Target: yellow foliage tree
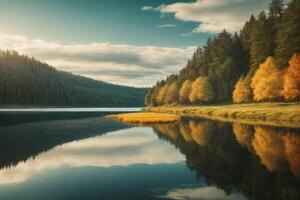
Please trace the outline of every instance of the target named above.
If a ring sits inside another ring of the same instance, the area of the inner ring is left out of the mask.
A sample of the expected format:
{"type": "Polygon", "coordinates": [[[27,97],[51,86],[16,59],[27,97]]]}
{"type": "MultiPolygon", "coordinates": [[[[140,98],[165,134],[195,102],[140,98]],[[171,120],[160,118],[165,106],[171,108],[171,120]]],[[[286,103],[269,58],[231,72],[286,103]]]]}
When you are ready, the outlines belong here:
{"type": "Polygon", "coordinates": [[[166,95],[167,95],[168,87],[170,86],[166,85],[164,85],[159,89],[158,94],[156,98],[156,100],[160,106],[161,105],[164,104],[166,95]]]}
{"type": "Polygon", "coordinates": [[[189,96],[189,100],[194,103],[201,102],[207,102],[213,99],[214,97],[212,86],[210,82],[207,77],[198,77],[193,83],[191,92],[189,96]]]}
{"type": "Polygon", "coordinates": [[[190,80],[185,80],[180,89],[179,94],[179,99],[181,103],[185,103],[189,102],[189,96],[191,92],[192,88],[192,86],[193,82],[190,80]]]}
{"type": "Polygon", "coordinates": [[[300,54],[298,55],[295,54],[290,60],[288,69],[284,77],[284,84],[282,93],[285,99],[289,101],[296,100],[298,101],[300,98],[300,54]]]}
{"type": "Polygon", "coordinates": [[[283,80],[282,71],[278,69],[275,65],[274,60],[272,57],[268,57],[264,63],[260,65],[259,69],[256,72],[252,79],[251,88],[252,86],[254,96],[254,100],[259,101],[277,100],[281,97],[283,86],[283,80]]]}
{"type": "Polygon", "coordinates": [[[233,101],[236,103],[244,103],[249,102],[253,99],[251,97],[252,95],[251,89],[250,85],[251,83],[249,79],[250,78],[244,77],[242,76],[238,81],[235,86],[235,88],[233,92],[233,101]]]}
{"type": "Polygon", "coordinates": [[[168,88],[166,92],[166,94],[164,98],[164,101],[162,101],[166,104],[169,104],[177,102],[178,98],[178,90],[179,90],[176,82],[173,82],[168,88]]]}

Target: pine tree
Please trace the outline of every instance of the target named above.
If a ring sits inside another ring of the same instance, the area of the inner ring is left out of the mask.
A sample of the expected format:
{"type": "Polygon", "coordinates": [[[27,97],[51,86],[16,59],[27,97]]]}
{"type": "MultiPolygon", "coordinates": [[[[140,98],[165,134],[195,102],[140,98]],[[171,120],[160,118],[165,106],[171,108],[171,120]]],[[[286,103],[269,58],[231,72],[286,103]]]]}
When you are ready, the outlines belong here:
{"type": "Polygon", "coordinates": [[[284,11],[284,4],[283,0],[272,0],[271,4],[270,2],[269,11],[269,16],[274,19],[279,18],[283,15],[284,11]]]}
{"type": "Polygon", "coordinates": [[[250,43],[251,43],[250,50],[250,58],[251,70],[254,71],[258,68],[261,63],[263,63],[266,58],[273,55],[274,47],[274,42],[272,38],[274,38],[272,34],[272,27],[270,22],[267,18],[265,12],[261,12],[256,22],[252,31],[251,30],[250,43]]]}
{"type": "Polygon", "coordinates": [[[277,60],[278,63],[280,67],[285,67],[288,63],[288,61],[294,53],[300,53],[300,0],[292,0],[288,5],[287,9],[285,9],[282,19],[282,20],[279,25],[279,30],[276,36],[276,43],[277,47],[276,48],[275,53],[277,60]]]}

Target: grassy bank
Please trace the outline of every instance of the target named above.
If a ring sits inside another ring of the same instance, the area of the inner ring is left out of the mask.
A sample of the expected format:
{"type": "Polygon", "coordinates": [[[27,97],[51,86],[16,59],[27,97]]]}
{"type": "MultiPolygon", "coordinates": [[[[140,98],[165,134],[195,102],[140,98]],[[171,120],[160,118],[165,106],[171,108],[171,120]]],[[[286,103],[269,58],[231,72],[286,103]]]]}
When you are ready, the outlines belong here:
{"type": "Polygon", "coordinates": [[[236,104],[222,105],[200,106],[186,106],[178,105],[174,106],[154,107],[149,107],[143,108],[145,112],[173,113],[184,115],[195,115],[212,119],[217,119],[217,120],[237,122],[253,124],[271,125],[278,126],[293,127],[300,128],[300,104],[294,103],[253,103],[251,104],[236,104]]]}
{"type": "Polygon", "coordinates": [[[166,123],[178,121],[180,118],[180,116],[178,115],[170,114],[156,113],[146,112],[148,113],[144,113],[140,112],[142,113],[133,113],[117,114],[105,116],[107,117],[105,118],[117,120],[127,123],[132,124],[142,124],[161,123],[166,123]]]}

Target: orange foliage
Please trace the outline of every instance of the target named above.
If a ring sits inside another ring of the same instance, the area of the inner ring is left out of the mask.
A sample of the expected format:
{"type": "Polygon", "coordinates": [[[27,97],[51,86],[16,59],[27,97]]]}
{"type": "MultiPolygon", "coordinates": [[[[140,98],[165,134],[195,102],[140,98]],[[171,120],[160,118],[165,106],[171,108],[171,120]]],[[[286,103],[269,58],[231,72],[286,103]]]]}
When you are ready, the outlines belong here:
{"type": "Polygon", "coordinates": [[[243,124],[237,123],[233,123],[233,132],[236,138],[236,139],[240,145],[244,145],[250,149],[251,149],[251,144],[253,136],[253,132],[251,128],[251,126],[243,124]]]}
{"type": "Polygon", "coordinates": [[[204,145],[208,144],[210,138],[213,131],[213,126],[211,123],[207,122],[202,122],[198,123],[195,121],[191,120],[189,123],[189,124],[191,131],[191,135],[193,139],[197,144],[201,146],[206,146],[204,145]]]}
{"type": "Polygon", "coordinates": [[[255,133],[254,138],[252,142],[253,148],[254,149],[256,154],[260,157],[261,163],[265,165],[268,170],[272,172],[277,171],[281,169],[282,163],[285,159],[285,154],[284,149],[283,140],[279,133],[268,127],[262,127],[258,126],[256,127],[255,128],[255,133]]]}
{"type": "Polygon", "coordinates": [[[165,103],[165,97],[167,96],[167,92],[169,87],[168,85],[165,85],[161,87],[158,93],[157,99],[156,99],[157,101],[160,105],[165,103]]]}
{"type": "Polygon", "coordinates": [[[214,96],[213,93],[212,85],[211,84],[207,77],[198,77],[193,83],[191,92],[189,96],[189,100],[194,103],[201,102],[206,102],[212,100],[214,96]]]}
{"type": "Polygon", "coordinates": [[[164,98],[164,101],[162,102],[169,104],[173,102],[176,102],[178,95],[178,87],[176,82],[173,82],[168,88],[166,92],[166,94],[164,98]]]}
{"type": "Polygon", "coordinates": [[[251,87],[253,88],[254,98],[254,100],[258,101],[275,100],[280,98],[283,85],[282,71],[277,68],[272,57],[268,57],[264,63],[260,65],[259,69],[256,72],[252,79],[251,87]]]}
{"type": "Polygon", "coordinates": [[[180,87],[179,96],[180,102],[181,102],[185,103],[189,101],[189,96],[192,89],[192,84],[194,83],[190,80],[185,80],[184,83],[183,82],[181,89],[180,87]]]}
{"type": "Polygon", "coordinates": [[[182,122],[180,122],[179,127],[180,132],[186,142],[194,141],[193,140],[193,139],[191,135],[191,130],[188,123],[182,122]]]}
{"type": "Polygon", "coordinates": [[[238,81],[235,86],[235,88],[233,92],[233,101],[236,103],[250,102],[251,100],[251,91],[250,82],[247,78],[241,77],[238,81]]]}
{"type": "Polygon", "coordinates": [[[285,150],[288,162],[289,162],[290,169],[294,175],[299,181],[300,177],[300,136],[298,135],[292,134],[288,134],[284,136],[283,137],[283,138],[285,146],[285,150]]]}
{"type": "Polygon", "coordinates": [[[300,98],[300,54],[298,55],[295,54],[290,60],[288,69],[284,77],[284,81],[283,94],[285,99],[289,101],[294,100],[299,100],[300,98]]]}

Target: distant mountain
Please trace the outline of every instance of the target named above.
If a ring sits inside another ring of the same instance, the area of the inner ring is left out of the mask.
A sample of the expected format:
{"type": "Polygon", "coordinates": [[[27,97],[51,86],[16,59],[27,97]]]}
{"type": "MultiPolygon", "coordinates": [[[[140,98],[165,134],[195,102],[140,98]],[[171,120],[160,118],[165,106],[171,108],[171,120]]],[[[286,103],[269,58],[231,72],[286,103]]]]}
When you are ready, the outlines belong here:
{"type": "Polygon", "coordinates": [[[144,106],[144,97],[147,90],[146,88],[137,88],[117,85],[95,80],[81,76],[72,74],[67,72],[59,71],[47,64],[20,54],[14,51],[0,51],[0,105],[24,105],[28,106],[32,105],[43,106],[87,106],[110,107],[125,107],[144,106]]]}

